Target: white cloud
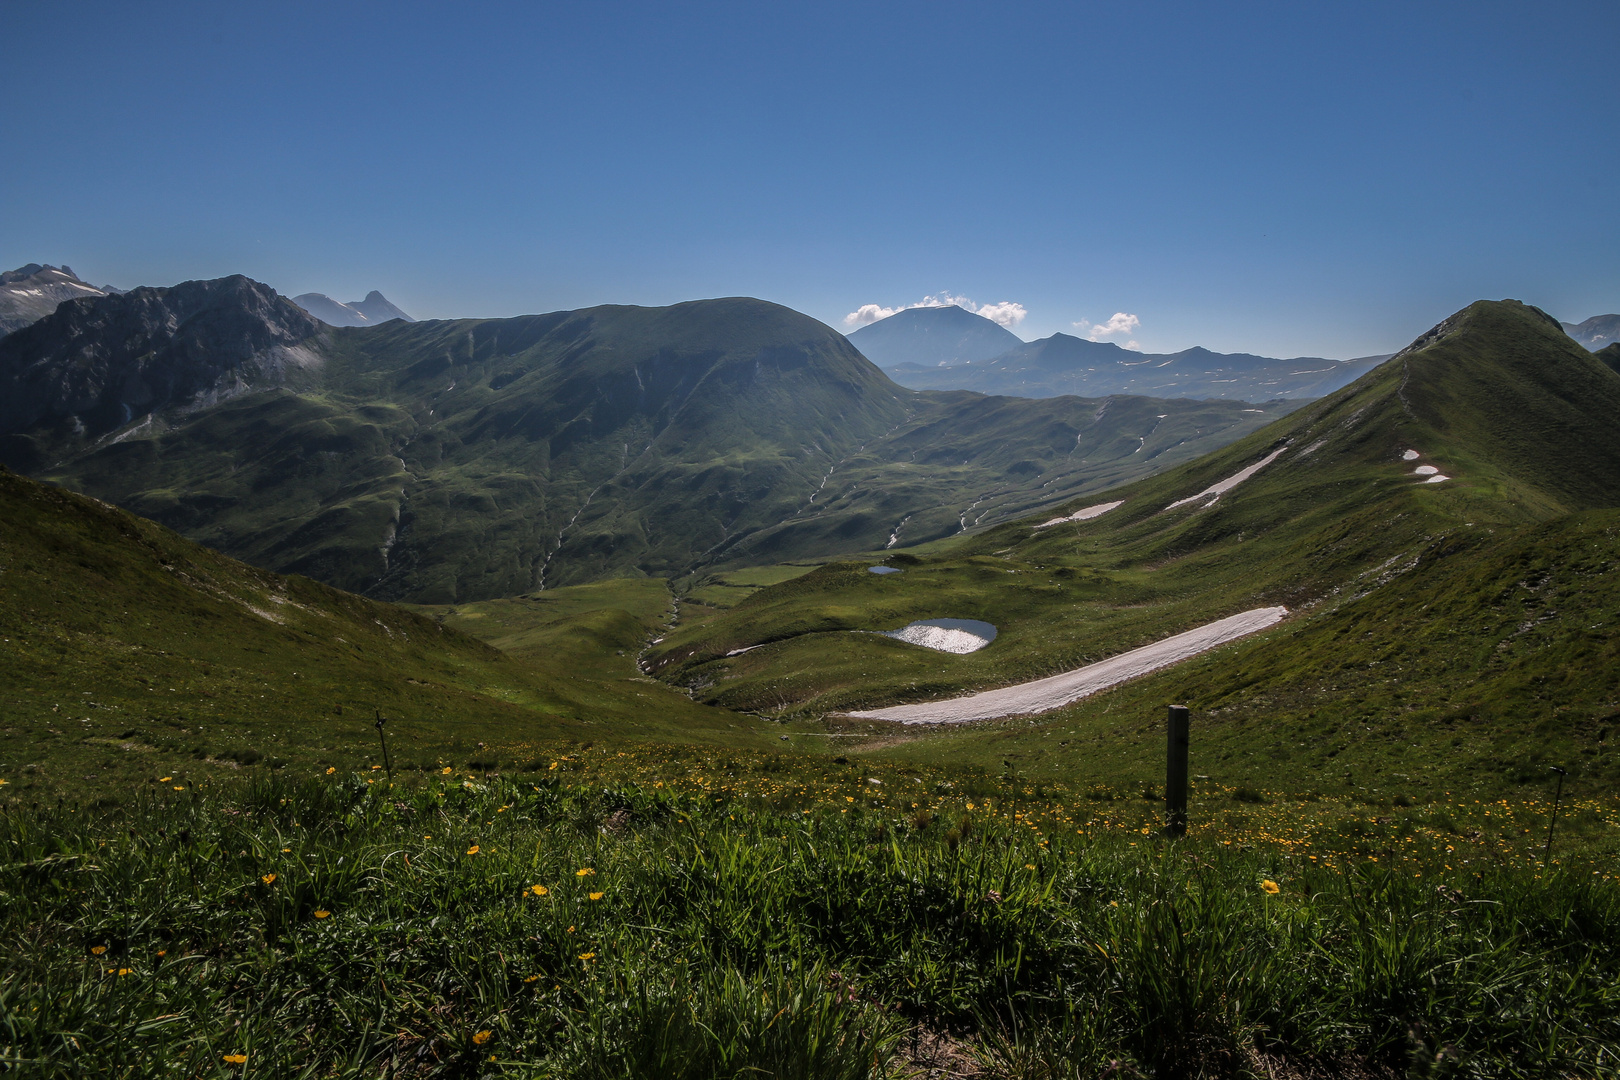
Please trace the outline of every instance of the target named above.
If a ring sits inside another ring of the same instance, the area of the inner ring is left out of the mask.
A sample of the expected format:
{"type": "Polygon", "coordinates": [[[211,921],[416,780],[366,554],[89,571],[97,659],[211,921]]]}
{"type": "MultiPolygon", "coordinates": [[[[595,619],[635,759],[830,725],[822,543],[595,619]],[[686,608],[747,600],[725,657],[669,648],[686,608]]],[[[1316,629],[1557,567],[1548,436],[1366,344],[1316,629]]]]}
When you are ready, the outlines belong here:
{"type": "MultiPolygon", "coordinates": [[[[1118,334],[1131,335],[1140,327],[1140,320],[1136,315],[1122,312],[1117,312],[1105,322],[1094,324],[1086,320],[1081,320],[1072,324],[1077,328],[1087,331],[1089,339],[1093,341],[1101,341],[1110,336],[1118,334]]],[[[1125,346],[1129,348],[1141,348],[1135,341],[1131,341],[1125,346]]]]}
{"type": "Polygon", "coordinates": [[[845,316],[844,320],[845,326],[863,326],[880,320],[896,314],[900,309],[882,307],[876,304],[866,304],[845,316]]]}
{"type": "Polygon", "coordinates": [[[1023,305],[1009,301],[1005,301],[998,303],[985,305],[976,310],[978,314],[1008,329],[1015,327],[1026,317],[1027,312],[1023,305]]]}
{"type": "Polygon", "coordinates": [[[889,317],[903,310],[919,308],[937,308],[957,306],[986,318],[1010,330],[1023,321],[1027,314],[1025,307],[1018,302],[1006,301],[980,306],[970,299],[945,292],[924,297],[921,301],[895,308],[890,308],[875,304],[865,304],[844,317],[844,325],[854,327],[863,326],[889,317]]]}

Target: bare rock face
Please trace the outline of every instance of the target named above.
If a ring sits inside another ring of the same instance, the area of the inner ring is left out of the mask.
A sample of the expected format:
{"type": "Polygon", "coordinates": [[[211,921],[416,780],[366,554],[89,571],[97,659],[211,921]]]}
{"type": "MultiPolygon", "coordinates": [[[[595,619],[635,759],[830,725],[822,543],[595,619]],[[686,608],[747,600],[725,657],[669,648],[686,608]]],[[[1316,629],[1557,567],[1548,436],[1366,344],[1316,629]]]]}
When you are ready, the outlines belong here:
{"type": "Polygon", "coordinates": [[[109,286],[95,287],[81,280],[66,265],[59,267],[31,263],[11,271],[0,272],[0,336],[22,328],[53,312],[58,305],[66,300],[117,294],[118,290],[109,286]]]}
{"type": "Polygon", "coordinates": [[[26,470],[30,450],[18,440],[37,444],[97,438],[141,416],[165,410],[187,410],[207,406],[251,390],[312,383],[324,361],[317,340],[326,327],[266,285],[239,275],[210,281],[193,281],[166,288],[139,288],[123,294],[63,301],[51,315],[0,339],[0,459],[26,470]]]}

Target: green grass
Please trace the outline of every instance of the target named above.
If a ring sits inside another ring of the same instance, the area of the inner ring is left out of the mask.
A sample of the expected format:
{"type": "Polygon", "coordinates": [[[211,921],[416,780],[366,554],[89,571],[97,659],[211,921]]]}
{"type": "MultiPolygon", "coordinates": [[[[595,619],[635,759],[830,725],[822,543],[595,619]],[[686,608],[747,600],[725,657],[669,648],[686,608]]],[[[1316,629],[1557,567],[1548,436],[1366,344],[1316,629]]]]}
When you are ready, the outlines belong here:
{"type": "Polygon", "coordinates": [[[438,768],[447,762],[528,760],[559,740],[663,739],[758,747],[767,740],[758,723],[700,705],[639,673],[634,657],[664,624],[672,600],[662,581],[613,582],[547,593],[542,601],[506,601],[485,612],[435,618],[340,592],[307,579],[270,574],[197,546],[150,522],[88,499],[0,471],[0,774],[31,802],[94,791],[115,800],[135,777],[169,774],[197,777],[315,763],[348,767],[382,760],[372,717],[383,711],[394,760],[413,768],[438,768]],[[475,635],[493,626],[504,653],[452,628],[464,622],[475,635]],[[499,628],[522,613],[524,629],[499,628]]]}
{"type": "Polygon", "coordinates": [[[1121,508],[1093,521],[1037,531],[1028,520],[893,560],[905,573],[878,577],[856,562],[833,563],[679,627],[648,655],[654,672],[711,703],[813,725],[826,713],[957,695],[1069,670],[1246,608],[1283,604],[1294,612],[1283,626],[1034,720],[999,722],[937,732],[853,724],[839,730],[872,733],[872,753],[926,761],[1012,762],[1037,774],[1117,783],[1155,777],[1162,767],[1159,731],[1166,702],[1189,703],[1197,715],[1194,770],[1235,785],[1276,782],[1387,796],[1450,788],[1491,794],[1546,780],[1550,764],[1568,767],[1590,791],[1611,791],[1620,780],[1611,746],[1620,711],[1620,671],[1609,614],[1618,607],[1620,441],[1604,417],[1620,410],[1620,380],[1530,308],[1480,303],[1450,321],[1449,333],[1222,452],[1081,503],[1123,499],[1121,508]],[[966,656],[935,653],[871,634],[930,616],[985,619],[1001,631],[992,646],[966,656]],[[1290,452],[1208,508],[1166,508],[1286,444],[1290,452]],[[1416,484],[1402,452],[1413,447],[1454,478],[1442,486],[1416,484]]]}
{"type": "Polygon", "coordinates": [[[653,748],[631,756],[600,750],[564,759],[538,779],[446,776],[391,787],[377,775],[291,776],[150,792],[114,812],[13,808],[0,818],[0,929],[8,959],[0,976],[0,1054],[28,1075],[803,1077],[915,1076],[941,1045],[1003,1077],[1303,1074],[1528,1077],[1610,1075],[1620,1031],[1620,965],[1614,933],[1620,886],[1568,861],[1549,870],[1422,850],[1429,826],[1370,827],[1333,867],[1262,828],[1215,830],[1172,845],[1136,830],[1133,802],[1116,793],[1025,795],[1017,782],[886,769],[838,774],[761,755],[669,755],[653,748]]]}

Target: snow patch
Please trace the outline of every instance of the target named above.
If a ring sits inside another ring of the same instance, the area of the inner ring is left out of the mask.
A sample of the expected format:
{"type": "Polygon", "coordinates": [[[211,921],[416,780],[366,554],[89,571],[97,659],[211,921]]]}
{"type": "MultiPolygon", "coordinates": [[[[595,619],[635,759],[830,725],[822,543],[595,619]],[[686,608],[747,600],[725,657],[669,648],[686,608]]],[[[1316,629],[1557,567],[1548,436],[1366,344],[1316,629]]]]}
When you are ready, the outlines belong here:
{"type": "Polygon", "coordinates": [[[1423,476],[1432,476],[1439,473],[1439,469],[1431,465],[1418,466],[1414,471],[1414,475],[1423,476]]]}
{"type": "Polygon", "coordinates": [[[904,573],[901,569],[894,567],[878,565],[867,567],[868,573],[883,575],[899,573],[904,573]]]}
{"type": "Polygon", "coordinates": [[[1422,455],[1417,451],[1412,449],[1408,449],[1402,454],[1402,459],[1408,461],[1415,460],[1422,455]]]}
{"type": "Polygon", "coordinates": [[[1207,498],[1209,498],[1206,508],[1218,500],[1219,496],[1231,490],[1279,457],[1288,448],[1285,446],[1274,451],[1256,463],[1194,495],[1169,504],[1165,509],[1172,509],[1207,498]]]}
{"type": "Polygon", "coordinates": [[[997,637],[997,630],[992,624],[976,620],[937,619],[914,622],[896,631],[885,632],[884,636],[939,651],[957,654],[967,654],[986,647],[997,637]]]}
{"type": "Polygon", "coordinates": [[[1123,500],[1086,507],[1066,516],[1055,518],[1035,526],[1036,529],[1045,528],[1063,523],[1090,520],[1100,516],[1122,505],[1123,500]]]}

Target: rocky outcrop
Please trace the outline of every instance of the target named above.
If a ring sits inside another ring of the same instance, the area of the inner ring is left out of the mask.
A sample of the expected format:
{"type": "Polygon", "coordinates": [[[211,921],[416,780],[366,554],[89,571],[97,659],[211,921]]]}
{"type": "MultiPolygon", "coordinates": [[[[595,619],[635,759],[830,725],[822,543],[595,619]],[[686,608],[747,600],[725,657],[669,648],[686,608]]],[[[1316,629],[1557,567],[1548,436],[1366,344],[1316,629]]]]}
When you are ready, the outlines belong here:
{"type": "Polygon", "coordinates": [[[120,291],[108,286],[96,287],[82,281],[66,265],[59,267],[30,263],[13,271],[0,272],[0,336],[22,328],[52,313],[65,300],[112,295],[120,291]]]}
{"type": "Polygon", "coordinates": [[[269,287],[239,275],[215,280],[186,282],[169,288],[139,288],[121,295],[89,297],[62,302],[51,315],[0,339],[0,436],[9,437],[0,457],[27,456],[27,448],[15,445],[15,436],[35,440],[94,439],[148,413],[208,406],[249,390],[311,384],[323,363],[319,339],[326,327],[269,287]]]}

